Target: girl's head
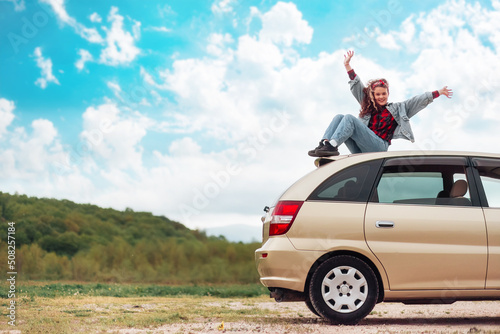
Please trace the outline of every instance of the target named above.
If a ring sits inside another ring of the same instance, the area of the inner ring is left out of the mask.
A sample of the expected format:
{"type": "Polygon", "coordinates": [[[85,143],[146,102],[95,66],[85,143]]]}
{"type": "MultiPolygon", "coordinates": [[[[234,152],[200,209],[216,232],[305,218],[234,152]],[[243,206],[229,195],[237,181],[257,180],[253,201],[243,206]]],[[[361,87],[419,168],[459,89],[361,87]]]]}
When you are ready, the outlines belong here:
{"type": "Polygon", "coordinates": [[[375,113],[386,105],[388,100],[389,92],[389,85],[386,79],[377,79],[375,80],[370,80],[367,85],[364,89],[364,98],[361,104],[361,109],[360,116],[370,115],[375,113]]]}
{"type": "Polygon", "coordinates": [[[386,79],[376,79],[378,80],[373,80],[369,83],[370,87],[371,94],[376,104],[380,106],[385,106],[387,103],[389,92],[389,87],[388,83],[386,79]]]}

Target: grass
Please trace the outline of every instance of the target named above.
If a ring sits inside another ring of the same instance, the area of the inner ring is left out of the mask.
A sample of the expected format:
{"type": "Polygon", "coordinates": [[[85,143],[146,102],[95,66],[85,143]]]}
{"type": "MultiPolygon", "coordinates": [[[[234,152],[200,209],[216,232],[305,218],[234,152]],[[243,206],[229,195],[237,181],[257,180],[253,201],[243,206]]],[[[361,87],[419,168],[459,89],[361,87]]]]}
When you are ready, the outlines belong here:
{"type": "MultiPolygon", "coordinates": [[[[90,296],[113,297],[146,297],[201,296],[211,296],[223,298],[246,297],[254,297],[268,295],[268,290],[260,284],[240,285],[210,285],[199,286],[195,285],[185,286],[152,285],[130,284],[113,284],[91,283],[66,283],[28,282],[26,283],[20,282],[17,287],[18,295],[29,298],[38,297],[54,298],[68,296],[90,296]]],[[[2,289],[0,293],[0,298],[7,298],[7,289],[2,289]]]]}
{"type": "MultiPolygon", "coordinates": [[[[153,297],[101,297],[76,295],[52,298],[42,297],[23,297],[18,299],[17,315],[18,323],[14,329],[29,333],[96,333],[126,329],[154,330],[162,326],[176,325],[180,326],[194,323],[204,325],[199,331],[204,332],[208,328],[213,329],[223,321],[227,323],[243,321],[247,323],[256,325],[264,323],[270,324],[284,322],[289,324],[290,318],[282,318],[287,309],[270,310],[265,307],[259,307],[258,304],[269,302],[269,298],[265,296],[245,298],[224,298],[201,296],[153,297]]],[[[6,318],[7,303],[4,299],[1,306],[2,318],[6,318]]],[[[13,329],[3,321],[0,325],[0,330],[13,329]]],[[[293,317],[300,319],[300,315],[294,313],[293,317]]]]}
{"type": "MultiPolygon", "coordinates": [[[[19,282],[17,287],[16,310],[16,328],[9,326],[6,321],[0,321],[0,330],[18,330],[29,333],[94,333],[114,331],[133,328],[152,331],[157,328],[165,325],[204,324],[200,330],[202,332],[219,324],[223,321],[228,323],[242,321],[253,323],[271,323],[283,321],[283,309],[272,311],[257,305],[273,301],[269,298],[267,289],[259,285],[193,286],[173,286],[122,284],[111,284],[48,282],[19,282]]],[[[0,301],[0,319],[7,319],[9,299],[3,297],[0,301]]],[[[301,318],[298,314],[293,315],[297,318],[301,318]]],[[[2,291],[7,290],[2,285],[2,291]]]]}

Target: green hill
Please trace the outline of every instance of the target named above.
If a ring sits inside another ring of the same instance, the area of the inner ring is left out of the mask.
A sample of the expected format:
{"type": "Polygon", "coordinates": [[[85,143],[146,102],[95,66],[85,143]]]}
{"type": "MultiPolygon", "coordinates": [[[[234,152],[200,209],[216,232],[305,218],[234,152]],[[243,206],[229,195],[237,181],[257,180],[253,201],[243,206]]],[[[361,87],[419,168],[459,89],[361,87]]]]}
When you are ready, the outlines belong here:
{"type": "MultiPolygon", "coordinates": [[[[135,212],[130,209],[123,211],[101,208],[95,205],[79,204],[66,200],[29,197],[24,195],[12,195],[0,192],[0,232],[2,236],[0,243],[1,254],[7,254],[7,231],[9,222],[15,222],[16,254],[18,280],[68,280],[102,282],[143,282],[172,284],[225,283],[258,283],[258,275],[255,268],[254,251],[259,247],[258,243],[245,244],[229,242],[223,237],[209,237],[203,232],[192,230],[177,222],[145,212],[135,212]]],[[[0,270],[8,273],[6,260],[0,262],[0,270]]]]}

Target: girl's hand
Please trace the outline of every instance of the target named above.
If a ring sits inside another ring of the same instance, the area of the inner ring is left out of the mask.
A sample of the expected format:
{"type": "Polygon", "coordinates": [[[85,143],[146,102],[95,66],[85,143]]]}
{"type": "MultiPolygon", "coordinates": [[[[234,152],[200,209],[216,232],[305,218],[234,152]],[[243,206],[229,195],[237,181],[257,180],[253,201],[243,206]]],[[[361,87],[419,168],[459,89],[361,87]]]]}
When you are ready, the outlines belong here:
{"type": "Polygon", "coordinates": [[[350,66],[350,61],[351,59],[354,55],[354,51],[348,51],[346,55],[344,57],[344,64],[346,67],[350,66]]]}
{"type": "Polygon", "coordinates": [[[453,91],[452,90],[447,88],[447,86],[443,87],[442,89],[438,90],[438,91],[440,95],[444,95],[449,98],[451,98],[453,94],[453,91]]]}

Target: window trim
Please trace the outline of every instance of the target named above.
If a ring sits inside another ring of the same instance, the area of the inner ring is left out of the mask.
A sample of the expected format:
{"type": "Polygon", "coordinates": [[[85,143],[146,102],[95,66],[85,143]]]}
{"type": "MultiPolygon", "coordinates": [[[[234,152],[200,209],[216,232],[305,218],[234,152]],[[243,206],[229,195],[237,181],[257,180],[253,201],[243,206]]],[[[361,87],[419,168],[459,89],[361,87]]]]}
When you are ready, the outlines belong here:
{"type": "Polygon", "coordinates": [[[467,157],[463,156],[407,156],[409,157],[404,157],[386,158],[386,162],[384,163],[382,167],[401,166],[408,166],[410,161],[415,161],[411,165],[419,166],[420,165],[440,165],[445,164],[449,166],[468,166],[468,161],[467,157]]]}
{"type": "MultiPolygon", "coordinates": [[[[496,158],[481,157],[477,156],[472,156],[474,157],[470,157],[471,167],[471,173],[474,175],[477,194],[481,205],[484,208],[500,209],[496,207],[490,207],[487,198],[478,168],[479,167],[488,167],[492,165],[490,163],[494,161],[500,163],[500,159],[496,158]]],[[[499,164],[494,164],[495,168],[499,164]]]]}

